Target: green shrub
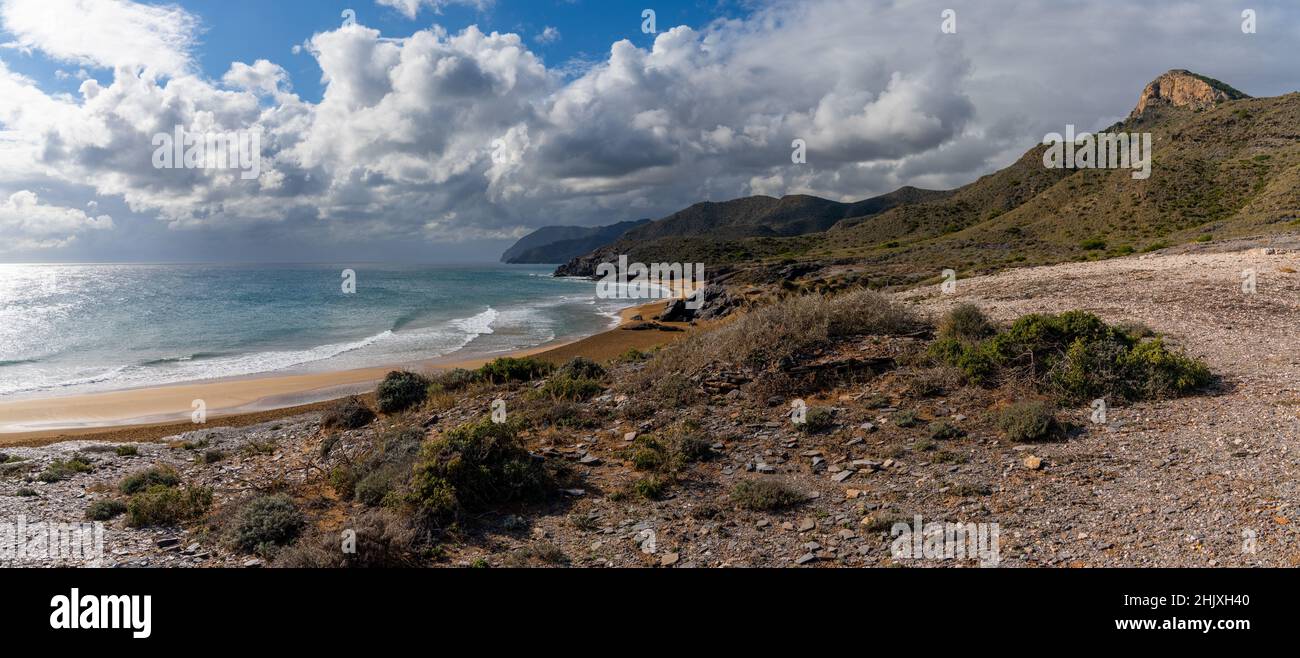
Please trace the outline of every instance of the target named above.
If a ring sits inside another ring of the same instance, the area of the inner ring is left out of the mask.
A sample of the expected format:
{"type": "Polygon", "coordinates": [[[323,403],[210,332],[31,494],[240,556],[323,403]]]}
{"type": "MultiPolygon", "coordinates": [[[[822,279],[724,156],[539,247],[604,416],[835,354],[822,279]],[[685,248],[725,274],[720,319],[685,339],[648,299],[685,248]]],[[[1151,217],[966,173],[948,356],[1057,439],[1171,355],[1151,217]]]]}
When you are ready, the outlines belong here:
{"type": "Polygon", "coordinates": [[[998,415],[998,426],[1009,441],[1018,443],[1047,441],[1056,438],[1062,429],[1055,416],[1056,407],[1047,401],[1037,400],[1027,400],[1012,404],[1001,411],[998,415]]]}
{"type": "Polygon", "coordinates": [[[739,481],[731,491],[731,499],[742,508],[758,511],[772,511],[787,508],[798,504],[804,500],[805,496],[781,481],[774,479],[752,479],[739,481]]]}
{"type": "Polygon", "coordinates": [[[995,334],[996,329],[983,312],[976,306],[972,304],[961,304],[948,312],[939,323],[937,337],[941,339],[955,339],[962,342],[972,343],[981,341],[995,334]]]}
{"type": "Polygon", "coordinates": [[[1064,403],[1076,404],[1101,397],[1124,400],[1136,400],[1185,395],[1211,382],[1212,376],[1204,364],[1187,356],[1170,352],[1160,339],[1142,341],[1139,332],[1111,327],[1091,313],[1072,311],[1056,315],[1033,314],[1022,317],[1007,330],[974,345],[952,341],[932,347],[932,353],[960,369],[971,383],[992,384],[1001,379],[1024,379],[1064,403]]]}
{"type": "Polygon", "coordinates": [[[29,487],[21,487],[14,493],[18,497],[34,497],[38,496],[38,492],[34,489],[29,487]]]}
{"type": "Polygon", "coordinates": [[[632,483],[631,488],[631,492],[641,498],[648,500],[659,500],[663,497],[667,490],[669,482],[666,478],[652,474],[639,479],[632,483]]]}
{"type": "Polygon", "coordinates": [[[49,483],[56,482],[69,478],[78,473],[85,473],[94,469],[89,462],[78,455],[66,460],[55,460],[43,471],[37,476],[38,480],[49,483]]]}
{"type": "Polygon", "coordinates": [[[640,350],[632,346],[613,359],[614,363],[634,363],[639,362],[651,357],[652,353],[640,350]]]}
{"type": "Polygon", "coordinates": [[[129,475],[120,482],[119,489],[123,494],[129,495],[134,494],[154,486],[175,487],[180,483],[180,478],[175,470],[167,466],[160,466],[151,468],[129,475]]]}
{"type": "Polygon", "coordinates": [[[125,457],[138,455],[138,450],[136,446],[132,445],[120,445],[115,448],[115,452],[117,456],[125,457]]]}
{"type": "Polygon", "coordinates": [[[106,521],[125,513],[127,510],[127,505],[121,501],[110,499],[103,499],[94,502],[86,509],[85,516],[87,520],[96,521],[106,521]]]}
{"type": "Polygon", "coordinates": [[[212,464],[225,459],[225,453],[219,450],[214,449],[210,449],[205,451],[196,457],[196,461],[201,464],[212,464]]]}
{"type": "Polygon", "coordinates": [[[328,479],[330,486],[341,499],[346,500],[350,500],[354,498],[356,485],[358,480],[356,472],[352,467],[345,465],[340,465],[331,469],[328,479]]]}
{"type": "Polygon", "coordinates": [[[819,433],[827,431],[834,426],[834,409],[822,406],[814,406],[807,408],[804,418],[805,422],[799,425],[799,429],[806,433],[819,433]]]}
{"type": "Polygon", "coordinates": [[[356,482],[354,496],[357,501],[369,507],[377,507],[383,504],[385,499],[393,489],[395,484],[395,474],[387,469],[381,469],[370,473],[356,482]]]}
{"type": "Polygon", "coordinates": [[[127,506],[127,525],[133,527],[168,526],[195,519],[207,511],[212,501],[211,489],[204,488],[187,488],[183,490],[163,485],[154,485],[131,496],[127,506]]]}
{"type": "Polygon", "coordinates": [[[321,425],[327,429],[339,428],[346,430],[358,429],[367,425],[375,419],[376,415],[359,396],[352,396],[335,402],[325,413],[322,418],[321,425]]]}
{"type": "Polygon", "coordinates": [[[658,439],[651,435],[639,435],[627,449],[629,458],[635,469],[643,471],[653,471],[669,466],[670,456],[668,450],[658,439]]]}
{"type": "Polygon", "coordinates": [[[713,456],[711,445],[707,440],[695,434],[688,433],[677,436],[673,442],[673,451],[684,463],[697,462],[707,460],[713,456]]]}
{"type": "Polygon", "coordinates": [[[959,428],[946,421],[937,421],[930,424],[927,429],[929,438],[934,441],[955,439],[964,436],[965,432],[959,428]]]}
{"type": "Polygon", "coordinates": [[[554,368],[551,364],[531,357],[516,358],[512,357],[502,357],[482,366],[478,372],[481,377],[491,383],[496,384],[529,381],[542,377],[550,373],[554,368]]]}
{"type": "Polygon", "coordinates": [[[542,463],[532,457],[519,440],[513,424],[497,424],[486,418],[478,422],[461,425],[438,438],[425,441],[421,447],[409,483],[408,499],[420,513],[433,520],[447,520],[462,510],[478,510],[494,504],[544,499],[552,494],[556,486],[553,478],[542,463]]]}
{"type": "Polygon", "coordinates": [[[566,375],[558,374],[549,379],[538,389],[533,393],[536,398],[548,398],[554,400],[585,401],[603,392],[604,387],[598,380],[587,378],[572,378],[566,375]]]}
{"type": "Polygon", "coordinates": [[[920,421],[915,411],[911,410],[902,410],[893,415],[893,420],[896,426],[904,428],[909,428],[917,426],[920,421]]]}
{"type": "Polygon", "coordinates": [[[478,372],[459,368],[434,373],[430,378],[430,384],[429,389],[431,393],[452,392],[458,391],[482,380],[478,372]]]}
{"type": "Polygon", "coordinates": [[[284,493],[253,498],[240,508],[228,530],[227,539],[233,547],[244,552],[268,556],[273,555],[278,547],[288,544],[296,538],[306,524],[306,520],[292,499],[284,493]]]}
{"type": "Polygon", "coordinates": [[[1080,247],[1084,250],[1090,251],[1103,250],[1107,247],[1107,242],[1099,238],[1092,238],[1084,240],[1080,243],[1080,247]]]}
{"type": "Polygon", "coordinates": [[[600,365],[594,361],[585,357],[575,357],[566,363],[558,370],[557,374],[561,376],[573,379],[602,379],[606,374],[605,369],[600,365]]]}
{"type": "Polygon", "coordinates": [[[427,379],[421,375],[407,371],[395,371],[387,374],[377,388],[376,397],[379,411],[386,414],[399,413],[424,402],[427,397],[429,383],[427,379]]]}

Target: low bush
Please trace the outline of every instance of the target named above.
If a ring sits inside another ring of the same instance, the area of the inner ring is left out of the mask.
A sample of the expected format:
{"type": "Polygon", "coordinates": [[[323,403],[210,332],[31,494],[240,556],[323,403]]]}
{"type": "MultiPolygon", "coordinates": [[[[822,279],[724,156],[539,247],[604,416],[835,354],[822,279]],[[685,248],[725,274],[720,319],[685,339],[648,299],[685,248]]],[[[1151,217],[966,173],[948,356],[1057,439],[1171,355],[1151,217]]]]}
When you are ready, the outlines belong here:
{"type": "Polygon", "coordinates": [[[196,461],[201,464],[212,464],[223,460],[226,456],[224,452],[214,449],[210,449],[205,451],[196,457],[196,461]]]}
{"type": "Polygon", "coordinates": [[[125,513],[127,510],[127,505],[121,501],[110,499],[103,499],[94,502],[86,508],[85,519],[93,521],[106,521],[125,513]]]}
{"type": "Polygon", "coordinates": [[[85,459],[78,455],[66,460],[55,460],[36,477],[39,481],[50,483],[67,479],[78,473],[84,473],[93,470],[93,466],[85,459]]]}
{"type": "Polygon", "coordinates": [[[812,434],[825,432],[834,427],[834,418],[835,414],[832,408],[821,406],[815,406],[807,408],[804,421],[798,428],[803,432],[812,434]]]}
{"type": "Polygon", "coordinates": [[[557,375],[573,379],[602,379],[606,374],[606,369],[594,361],[584,357],[575,357],[566,363],[557,371],[557,375]]]}
{"type": "Polygon", "coordinates": [[[1058,437],[1062,429],[1056,418],[1056,410],[1054,405],[1045,400],[1027,400],[1015,403],[1003,409],[997,416],[997,424],[1008,440],[1018,443],[1050,441],[1058,437]]]}
{"type": "Polygon", "coordinates": [[[28,487],[21,487],[14,493],[18,497],[35,497],[39,495],[35,489],[28,487]]]}
{"type": "Polygon", "coordinates": [[[586,378],[575,378],[562,374],[558,374],[548,379],[543,385],[534,392],[535,398],[545,398],[553,400],[565,400],[579,402],[588,400],[602,393],[605,387],[596,379],[586,378]]]}
{"type": "Polygon", "coordinates": [[[731,491],[731,499],[738,505],[743,508],[756,511],[773,511],[790,507],[798,504],[804,500],[805,496],[785,483],[771,478],[743,480],[737,483],[731,491]]]}
{"type": "Polygon", "coordinates": [[[331,405],[322,417],[321,426],[327,429],[338,429],[349,430],[356,429],[366,426],[375,419],[376,415],[359,396],[353,396],[337,401],[331,405]]]}
{"type": "Polygon", "coordinates": [[[893,416],[894,425],[904,428],[909,428],[917,426],[921,421],[915,411],[911,410],[901,410],[893,416]]]}
{"type": "Polygon", "coordinates": [[[115,448],[115,452],[117,456],[125,457],[138,455],[138,448],[133,445],[120,445],[115,448]]]}
{"type": "Polygon", "coordinates": [[[663,477],[654,474],[650,474],[633,482],[630,488],[631,493],[645,500],[661,500],[669,487],[669,480],[663,477]]]}
{"type": "Polygon", "coordinates": [[[173,487],[161,485],[154,485],[131,496],[127,506],[127,525],[132,527],[169,526],[196,519],[207,511],[212,501],[212,491],[206,488],[187,488],[183,490],[173,487]]]}
{"type": "Polygon", "coordinates": [[[460,391],[482,380],[478,372],[459,368],[439,372],[431,376],[429,389],[431,393],[440,393],[460,391]]]}
{"type": "Polygon", "coordinates": [[[965,432],[959,428],[946,421],[937,421],[930,424],[927,429],[929,438],[935,441],[955,439],[964,436],[965,432]]]}
{"type": "Polygon", "coordinates": [[[291,542],[296,538],[306,524],[306,520],[292,499],[285,494],[275,494],[255,498],[247,502],[239,509],[227,531],[227,539],[235,549],[248,553],[254,553],[267,557],[274,555],[278,548],[291,542]]]}
{"type": "Polygon", "coordinates": [[[386,414],[398,413],[420,404],[427,398],[429,382],[426,378],[419,374],[406,371],[395,371],[387,374],[376,389],[376,398],[379,411],[386,414]]]}
{"type": "Polygon", "coordinates": [[[514,424],[497,424],[486,418],[478,422],[465,424],[422,444],[408,484],[408,501],[426,518],[435,521],[448,520],[463,510],[479,510],[491,505],[511,502],[540,500],[549,497],[556,488],[554,478],[542,462],[533,458],[518,439],[514,424]]]}
{"type": "Polygon", "coordinates": [[[1034,314],[1021,317],[1008,329],[978,343],[947,342],[939,341],[932,347],[932,355],[962,370],[969,382],[984,384],[1023,379],[1066,404],[1078,404],[1098,398],[1132,401],[1186,395],[1211,383],[1212,375],[1204,364],[1188,356],[1170,351],[1161,339],[1143,340],[1125,331],[1109,326],[1093,314],[1080,311],[1071,311],[1055,315],[1034,314]]]}
{"type": "Polygon", "coordinates": [[[484,365],[478,371],[480,377],[493,384],[531,381],[550,374],[554,367],[549,363],[530,357],[517,358],[513,357],[502,357],[484,365]]]}
{"type": "Polygon", "coordinates": [[[418,534],[408,521],[390,510],[369,510],[347,521],[346,527],[355,530],[355,552],[340,551],[340,535],[336,532],[312,532],[277,553],[272,566],[282,568],[398,568],[418,566],[418,534]]]}
{"type": "Polygon", "coordinates": [[[175,470],[167,466],[159,466],[136,472],[124,478],[119,484],[119,490],[124,494],[129,495],[134,494],[154,486],[175,487],[180,483],[180,476],[175,470]]]}
{"type": "MultiPolygon", "coordinates": [[[[674,395],[668,395],[665,389],[681,385],[669,380],[674,377],[688,382],[699,370],[717,362],[751,367],[761,373],[755,384],[762,384],[763,378],[776,377],[781,371],[772,365],[794,362],[838,340],[869,335],[893,335],[911,333],[924,328],[924,323],[902,306],[877,293],[865,289],[830,297],[814,294],[790,298],[777,303],[757,308],[713,329],[696,332],[656,353],[624,386],[630,392],[652,390],[665,407],[682,402],[674,395]]],[[[691,405],[700,398],[696,396],[685,401],[691,405]]]]}

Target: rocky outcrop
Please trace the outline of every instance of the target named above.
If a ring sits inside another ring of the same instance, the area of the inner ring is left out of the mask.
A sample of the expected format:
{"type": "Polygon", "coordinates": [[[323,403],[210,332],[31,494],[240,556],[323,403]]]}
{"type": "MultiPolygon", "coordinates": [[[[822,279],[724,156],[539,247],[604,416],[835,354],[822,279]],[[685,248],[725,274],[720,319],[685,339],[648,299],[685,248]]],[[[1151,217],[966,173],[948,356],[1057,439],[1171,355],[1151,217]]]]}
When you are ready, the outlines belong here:
{"type": "Polygon", "coordinates": [[[1163,106],[1186,107],[1197,111],[1207,109],[1225,101],[1249,98],[1249,96],[1220,81],[1184,70],[1176,69],[1163,74],[1146,86],[1132,115],[1136,117],[1142,116],[1151,109],[1163,106]]]}

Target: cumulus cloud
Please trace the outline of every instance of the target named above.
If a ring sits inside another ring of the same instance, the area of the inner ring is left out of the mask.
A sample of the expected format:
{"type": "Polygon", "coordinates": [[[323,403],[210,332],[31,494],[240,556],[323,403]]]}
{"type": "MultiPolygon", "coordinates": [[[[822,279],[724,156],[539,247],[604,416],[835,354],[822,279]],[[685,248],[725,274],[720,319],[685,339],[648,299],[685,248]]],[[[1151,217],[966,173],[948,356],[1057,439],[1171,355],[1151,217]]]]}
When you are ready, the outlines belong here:
{"type": "Polygon", "coordinates": [[[0,5],[0,18],[6,30],[15,36],[15,40],[4,45],[26,51],[39,51],[58,61],[105,68],[140,67],[157,74],[174,75],[187,71],[191,66],[191,51],[198,35],[199,19],[179,7],[167,5],[150,5],[118,0],[4,0],[0,5]]]}
{"type": "MultiPolygon", "coordinates": [[[[0,63],[0,194],[57,186],[121,200],[132,212],[164,221],[171,227],[309,235],[316,241],[347,245],[361,239],[433,242],[512,237],[541,224],[609,222],[668,213],[692,203],[755,194],[810,193],[845,200],[880,194],[906,184],[940,188],[958,186],[1011,161],[1065,122],[1097,130],[1129,109],[1144,83],[1170,67],[1200,70],[1256,94],[1288,90],[1287,38],[1259,34],[1246,47],[1230,16],[1181,0],[1164,0],[1126,9],[1042,0],[959,10],[957,35],[940,33],[942,2],[883,0],[864,10],[861,0],[770,1],[745,18],[664,30],[648,46],[617,40],[601,60],[577,73],[548,68],[519,35],[435,26],[395,39],[359,23],[316,34],[302,46],[320,65],[324,94],[316,104],[297,97],[286,70],[272,61],[233,62],[218,81],[202,77],[189,63],[199,21],[176,7],[102,1],[89,10],[76,0],[0,0],[0,20],[21,49],[62,61],[112,70],[111,83],[85,78],[76,95],[54,94],[0,63]],[[233,170],[153,168],[153,138],[176,128],[209,132],[252,131],[260,135],[261,178],[245,181],[233,170]],[[74,40],[47,26],[78,25],[83,11],[102,11],[106,22],[123,26],[129,38],[74,40]],[[807,143],[808,164],[791,163],[791,142],[807,143]],[[1077,57],[1084,52],[1123,52],[1123,57],[1077,57]]],[[[409,16],[445,2],[383,0],[409,16]]]]}
{"type": "Polygon", "coordinates": [[[492,4],[494,0],[376,0],[379,5],[392,7],[410,19],[415,19],[422,7],[428,7],[436,13],[441,13],[442,8],[449,5],[456,4],[473,6],[481,10],[486,8],[492,4]]]}
{"type": "Polygon", "coordinates": [[[547,26],[533,39],[540,44],[548,44],[556,42],[562,38],[559,30],[552,26],[547,26]]]}
{"type": "Polygon", "coordinates": [[[77,234],[89,230],[105,230],[113,228],[113,219],[107,215],[93,217],[78,209],[42,204],[35,193],[25,190],[14,193],[0,203],[0,234],[8,238],[0,244],[0,249],[13,251],[57,248],[65,246],[77,238],[77,234]]]}

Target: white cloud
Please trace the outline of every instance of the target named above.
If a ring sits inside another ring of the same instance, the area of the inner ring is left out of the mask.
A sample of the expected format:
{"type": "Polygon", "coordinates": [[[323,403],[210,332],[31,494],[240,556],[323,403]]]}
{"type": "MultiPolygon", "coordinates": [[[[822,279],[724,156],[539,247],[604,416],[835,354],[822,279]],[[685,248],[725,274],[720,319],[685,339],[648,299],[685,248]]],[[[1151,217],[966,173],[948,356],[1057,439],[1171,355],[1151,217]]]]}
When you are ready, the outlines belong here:
{"type": "Polygon", "coordinates": [[[103,215],[93,217],[78,209],[41,204],[36,194],[23,189],[0,201],[0,234],[8,238],[0,244],[0,249],[8,251],[43,249],[63,247],[75,240],[78,233],[89,230],[105,230],[114,228],[111,216],[103,215]]]}
{"type": "Polygon", "coordinates": [[[546,26],[534,39],[534,41],[540,44],[548,44],[556,42],[562,38],[559,30],[552,26],[546,26]]]}
{"type": "Polygon", "coordinates": [[[376,0],[377,4],[394,8],[410,19],[415,19],[421,8],[427,6],[436,13],[440,13],[443,7],[454,4],[459,4],[473,6],[481,10],[485,9],[491,5],[494,0],[376,0]]]}
{"type": "Polygon", "coordinates": [[[105,68],[140,67],[153,74],[178,75],[191,69],[190,52],[198,36],[199,21],[193,15],[174,5],[149,5],[119,0],[1,0],[0,5],[0,21],[16,39],[5,46],[26,51],[39,51],[58,61],[105,68]]]}
{"type": "MultiPolygon", "coordinates": [[[[774,1],[745,19],[664,30],[648,48],[619,40],[602,60],[577,72],[547,68],[519,35],[433,27],[396,40],[360,24],[314,35],[303,47],[321,67],[324,92],[319,104],[295,96],[285,70],[272,61],[234,62],[220,80],[205,79],[187,65],[197,20],[163,7],[110,2],[123,16],[173,16],[139,51],[125,38],[117,46],[73,43],[38,26],[77,24],[78,4],[69,0],[0,0],[0,21],[31,48],[56,59],[113,66],[111,83],[85,78],[76,97],[50,93],[0,62],[0,190],[59,189],[124,202],[129,209],[179,227],[295,233],[338,245],[365,239],[448,241],[508,235],[545,223],[596,223],[666,214],[695,202],[756,194],[812,193],[838,199],[860,199],[908,184],[951,188],[1007,163],[1066,122],[1088,127],[1129,109],[1146,81],[1171,67],[1196,69],[1254,92],[1251,81],[1287,75],[1286,40],[1262,35],[1237,57],[1215,56],[1212,44],[1237,42],[1216,12],[1177,0],[1164,0],[1113,21],[1102,7],[1045,2],[959,10],[959,35],[939,33],[941,3],[898,0],[863,9],[861,0],[774,1]],[[256,130],[262,137],[262,179],[244,182],[235,171],[152,168],[152,137],[180,125],[201,130],[256,130]],[[165,77],[137,69],[160,43],[173,45],[165,77]],[[791,165],[789,144],[797,137],[808,142],[808,165],[791,165]],[[1065,56],[1097,51],[1126,53],[1114,58],[1065,56]],[[8,12],[21,9],[17,30],[8,12]],[[1072,26],[1066,42],[1057,25],[1072,26]]],[[[387,1],[404,12],[443,3],[387,1]]]]}

